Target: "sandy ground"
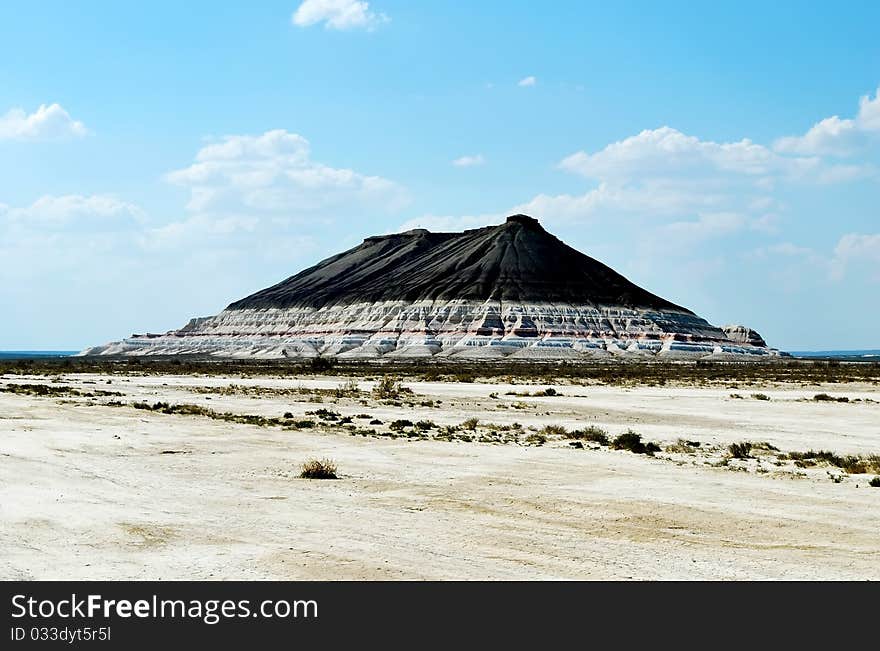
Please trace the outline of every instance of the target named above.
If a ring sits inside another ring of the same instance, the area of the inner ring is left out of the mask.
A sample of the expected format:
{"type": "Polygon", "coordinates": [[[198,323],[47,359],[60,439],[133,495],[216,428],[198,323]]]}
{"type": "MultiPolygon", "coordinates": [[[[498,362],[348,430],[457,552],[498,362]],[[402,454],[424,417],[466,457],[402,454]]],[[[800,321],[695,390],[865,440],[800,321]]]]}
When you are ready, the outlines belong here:
{"type": "MultiPolygon", "coordinates": [[[[503,395],[540,386],[406,382],[419,400],[443,401],[435,407],[380,404],[368,395],[309,404],[307,396],[218,391],[231,385],[276,389],[337,387],[342,379],[250,379],[207,377],[118,377],[84,375],[63,377],[63,386],[124,392],[121,398],[41,397],[0,392],[0,579],[880,579],[880,489],[867,487],[868,475],[843,475],[832,467],[799,468],[768,457],[720,465],[727,444],[741,440],[765,441],[783,450],[829,449],[841,454],[880,453],[880,387],[865,385],[762,388],[772,400],[730,398],[730,388],[623,388],[555,385],[563,396],[534,398],[503,395]],[[289,410],[298,417],[321,406],[351,416],[365,412],[386,423],[398,417],[454,425],[471,416],[487,422],[537,428],[550,423],[572,428],[598,424],[614,435],[632,427],[649,440],[667,444],[682,438],[703,443],[697,453],[648,456],[591,445],[575,450],[566,440],[550,440],[544,446],[353,436],[340,427],[295,431],[133,409],[129,403],[140,400],[204,405],[220,411],[278,417],[289,410]],[[311,457],[330,457],[339,464],[339,480],[300,480],[299,464],[311,457]],[[863,400],[846,404],[806,401],[819,391],[863,400]],[[125,406],[104,406],[109,399],[122,401],[125,406]]],[[[49,382],[47,378],[4,377],[0,383],[49,382]]]]}

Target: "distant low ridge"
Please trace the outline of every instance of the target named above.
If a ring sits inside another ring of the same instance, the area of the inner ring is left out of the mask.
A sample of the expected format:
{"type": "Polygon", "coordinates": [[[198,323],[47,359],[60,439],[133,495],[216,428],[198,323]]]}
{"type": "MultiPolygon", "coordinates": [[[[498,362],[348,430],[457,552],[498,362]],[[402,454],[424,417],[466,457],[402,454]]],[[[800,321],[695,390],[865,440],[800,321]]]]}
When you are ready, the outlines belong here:
{"type": "Polygon", "coordinates": [[[744,326],[715,327],[689,310],[642,289],[605,265],[567,245],[543,229],[538,220],[526,215],[511,215],[503,224],[455,233],[433,233],[423,229],[366,238],[362,244],[233,303],[217,316],[192,319],[184,328],[159,335],[139,335],[81,352],[87,355],[171,355],[188,354],[233,357],[277,357],[308,358],[322,356],[357,359],[399,358],[524,359],[669,358],[770,358],[780,356],[756,332],[744,326]]]}

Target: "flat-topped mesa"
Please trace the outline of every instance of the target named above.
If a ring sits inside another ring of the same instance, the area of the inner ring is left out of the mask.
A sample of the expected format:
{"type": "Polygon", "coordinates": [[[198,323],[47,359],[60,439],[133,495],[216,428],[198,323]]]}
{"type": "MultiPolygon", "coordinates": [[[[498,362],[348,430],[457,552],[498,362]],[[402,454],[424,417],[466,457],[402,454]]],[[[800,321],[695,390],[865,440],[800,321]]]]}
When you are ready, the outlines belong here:
{"type": "Polygon", "coordinates": [[[724,332],[687,309],[640,288],[609,267],[561,242],[529,215],[510,215],[503,224],[458,232],[436,233],[423,229],[367,238],[359,245],[231,304],[217,316],[194,319],[182,328],[159,337],[138,336],[87,350],[83,354],[161,355],[196,354],[237,357],[300,357],[331,356],[368,359],[405,357],[551,359],[588,360],[598,358],[721,358],[729,356],[769,359],[780,354],[746,329],[724,332]]]}
{"type": "Polygon", "coordinates": [[[535,219],[524,215],[513,215],[504,224],[454,233],[434,233],[421,229],[367,239],[359,246],[326,260],[279,283],[231,304],[227,309],[312,307],[321,308],[329,305],[393,301],[435,301],[470,300],[475,301],[540,302],[669,310],[689,312],[636,286],[606,266],[566,245],[543,229],[535,219]]]}

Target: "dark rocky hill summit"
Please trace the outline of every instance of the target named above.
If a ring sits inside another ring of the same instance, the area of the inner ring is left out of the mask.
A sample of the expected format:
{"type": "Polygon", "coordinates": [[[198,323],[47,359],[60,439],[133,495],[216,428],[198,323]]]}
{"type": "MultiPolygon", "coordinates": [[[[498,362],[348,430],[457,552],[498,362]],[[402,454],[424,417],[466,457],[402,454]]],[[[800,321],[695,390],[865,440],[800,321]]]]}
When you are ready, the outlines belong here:
{"type": "Polygon", "coordinates": [[[309,307],[320,308],[327,305],[398,300],[408,301],[460,299],[486,301],[568,303],[586,305],[689,311],[640,288],[607,266],[575,250],[544,230],[536,219],[525,215],[512,215],[503,224],[455,233],[433,233],[421,228],[396,234],[366,238],[361,245],[325,260],[277,284],[231,304],[228,310],[247,309],[309,307]]]}

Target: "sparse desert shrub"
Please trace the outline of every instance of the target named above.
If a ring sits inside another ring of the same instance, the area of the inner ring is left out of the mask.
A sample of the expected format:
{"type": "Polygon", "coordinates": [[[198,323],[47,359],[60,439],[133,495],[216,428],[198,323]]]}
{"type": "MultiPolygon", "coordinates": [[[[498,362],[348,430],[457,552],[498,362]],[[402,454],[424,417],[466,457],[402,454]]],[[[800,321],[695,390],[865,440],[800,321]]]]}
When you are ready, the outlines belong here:
{"type": "Polygon", "coordinates": [[[310,371],[314,373],[325,373],[334,367],[335,363],[333,359],[318,356],[312,359],[309,364],[310,371]]]}
{"type": "Polygon", "coordinates": [[[369,424],[372,425],[382,425],[383,423],[381,420],[377,419],[372,419],[369,424]]]}
{"type": "Polygon", "coordinates": [[[741,394],[735,393],[731,393],[730,396],[730,398],[735,399],[743,399],[743,397],[741,394]]]}
{"type": "Polygon", "coordinates": [[[751,394],[752,399],[763,401],[768,401],[772,399],[767,395],[763,393],[755,393],[751,394]]]}
{"type": "Polygon", "coordinates": [[[546,438],[554,436],[567,436],[569,433],[565,427],[560,425],[551,424],[543,427],[538,433],[542,435],[546,438]]]}
{"type": "Polygon", "coordinates": [[[415,423],[415,427],[420,430],[427,430],[436,429],[437,425],[433,421],[427,420],[421,420],[415,423]]]}
{"type": "Polygon", "coordinates": [[[743,441],[745,442],[733,443],[728,446],[728,453],[732,458],[741,459],[751,458],[752,442],[743,441]]]}
{"type": "Polygon", "coordinates": [[[869,482],[869,486],[877,488],[880,488],[880,476],[874,476],[869,482]]]}
{"type": "Polygon", "coordinates": [[[372,416],[368,414],[358,414],[353,418],[360,419],[372,419],[372,416]]]}
{"type": "Polygon", "coordinates": [[[399,379],[394,376],[386,375],[380,379],[373,390],[374,396],[379,399],[391,399],[398,398],[401,393],[401,387],[399,379]]]}
{"type": "MultiPolygon", "coordinates": [[[[46,397],[77,396],[87,397],[110,396],[122,397],[124,394],[120,392],[97,390],[97,389],[85,392],[69,386],[57,386],[38,384],[15,384],[11,383],[4,386],[0,385],[0,392],[46,397]]],[[[95,382],[87,381],[82,382],[85,383],[95,384],[95,382]]]]}
{"type": "Polygon", "coordinates": [[[586,440],[604,445],[608,445],[608,435],[606,431],[596,426],[589,426],[583,429],[570,431],[566,435],[567,438],[579,440],[586,440]]]}
{"type": "Polygon", "coordinates": [[[816,462],[825,462],[833,466],[841,467],[844,461],[841,457],[830,451],[821,450],[819,451],[810,450],[806,452],[789,452],[786,456],[790,459],[803,462],[806,461],[813,462],[808,465],[815,465],[816,462]]]}
{"type": "Polygon", "coordinates": [[[638,454],[647,454],[651,455],[655,452],[660,451],[660,447],[655,443],[651,442],[647,443],[642,442],[641,435],[632,430],[628,430],[615,438],[612,442],[612,448],[626,450],[638,454]]]}
{"type": "Polygon", "coordinates": [[[313,415],[323,420],[336,421],[340,419],[340,414],[337,412],[323,408],[317,410],[313,411],[307,412],[306,411],[307,415],[313,415]]]}
{"type": "Polygon", "coordinates": [[[398,419],[390,423],[389,428],[393,430],[402,430],[407,427],[412,427],[413,423],[409,420],[405,419],[398,419]]]}
{"type": "Polygon", "coordinates": [[[697,446],[692,445],[694,442],[679,438],[676,443],[666,446],[665,451],[669,453],[679,453],[688,454],[696,452],[697,446]]]}
{"type": "Polygon", "coordinates": [[[462,422],[460,427],[463,429],[472,431],[476,429],[479,422],[479,418],[469,418],[462,422]]]}
{"type": "Polygon", "coordinates": [[[849,474],[880,473],[880,455],[854,455],[840,456],[830,451],[815,451],[811,450],[806,452],[789,452],[786,456],[793,461],[800,467],[807,467],[823,462],[840,468],[849,474]]]}
{"type": "Polygon", "coordinates": [[[813,400],[818,402],[825,401],[829,402],[848,403],[850,398],[846,397],[835,397],[825,393],[816,394],[813,398],[813,400]]]}
{"type": "Polygon", "coordinates": [[[306,479],[337,479],[337,467],[336,463],[329,459],[311,459],[302,464],[301,469],[300,477],[306,479]]]}
{"type": "Polygon", "coordinates": [[[559,396],[563,395],[551,387],[536,391],[531,393],[527,391],[520,392],[512,391],[507,391],[504,395],[523,397],[548,397],[559,396]]]}
{"type": "Polygon", "coordinates": [[[283,417],[287,419],[291,419],[294,417],[293,413],[288,411],[283,414],[283,417]]]}
{"type": "Polygon", "coordinates": [[[536,446],[540,446],[547,442],[547,438],[540,433],[532,433],[524,439],[525,443],[536,446]]]}
{"type": "Polygon", "coordinates": [[[216,413],[211,409],[199,405],[189,404],[179,404],[170,406],[163,409],[163,413],[186,415],[198,415],[214,417],[216,413]]]}
{"type": "Polygon", "coordinates": [[[856,456],[852,454],[842,458],[839,466],[846,472],[850,474],[861,474],[875,472],[880,472],[880,455],[856,456]]]}
{"type": "Polygon", "coordinates": [[[352,378],[350,378],[341,384],[333,391],[336,398],[347,397],[357,397],[360,393],[358,381],[352,378]]]}

